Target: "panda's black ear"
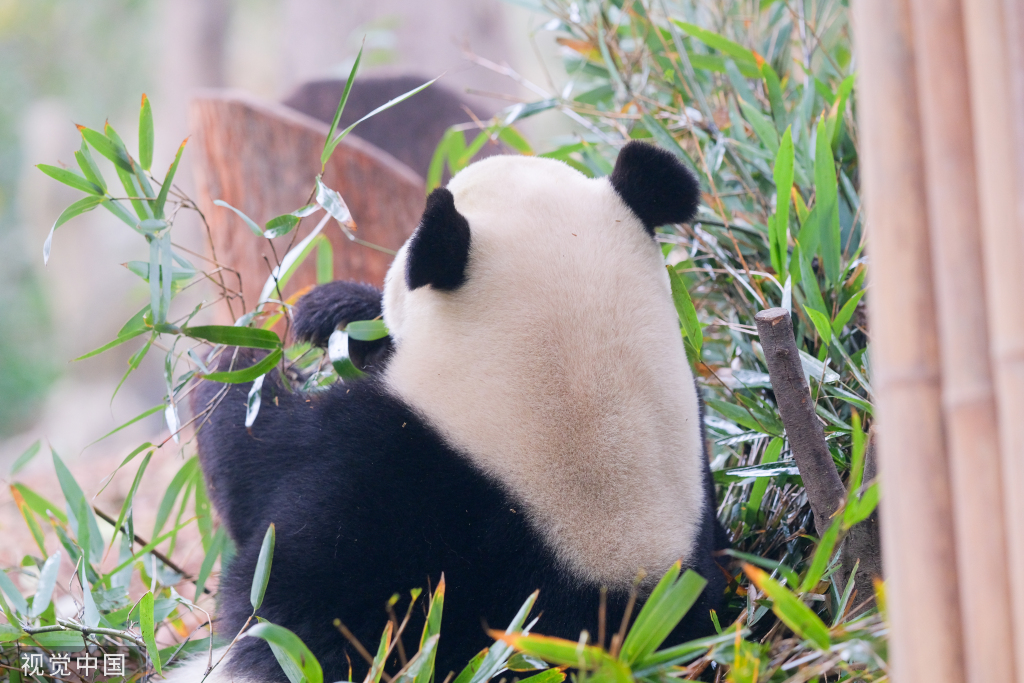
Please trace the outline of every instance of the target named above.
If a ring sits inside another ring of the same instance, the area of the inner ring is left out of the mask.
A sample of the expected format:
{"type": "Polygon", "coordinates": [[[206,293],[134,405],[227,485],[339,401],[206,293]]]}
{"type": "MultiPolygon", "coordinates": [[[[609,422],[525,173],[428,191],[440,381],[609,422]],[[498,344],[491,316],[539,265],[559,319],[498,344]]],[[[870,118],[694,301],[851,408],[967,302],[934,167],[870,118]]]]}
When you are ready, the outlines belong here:
{"type": "Polygon", "coordinates": [[[438,188],[428,196],[425,210],[419,226],[410,239],[407,251],[406,276],[408,287],[413,290],[428,284],[437,289],[451,291],[461,286],[465,282],[470,246],[470,230],[468,221],[456,210],[452,193],[444,188],[438,188]]]}
{"type": "Polygon", "coordinates": [[[696,176],[671,153],[653,145],[632,140],[621,149],[610,178],[613,187],[627,205],[640,219],[652,236],[656,227],[671,223],[682,223],[691,220],[696,213],[700,197],[700,187],[696,176]]]}

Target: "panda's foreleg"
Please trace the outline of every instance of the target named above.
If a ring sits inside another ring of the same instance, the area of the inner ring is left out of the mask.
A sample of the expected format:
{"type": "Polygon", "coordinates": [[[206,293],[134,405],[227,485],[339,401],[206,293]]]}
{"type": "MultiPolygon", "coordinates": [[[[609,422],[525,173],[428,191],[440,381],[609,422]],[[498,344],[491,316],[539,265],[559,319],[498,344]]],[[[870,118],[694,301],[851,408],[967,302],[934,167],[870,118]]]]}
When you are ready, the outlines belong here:
{"type": "MultiPolygon", "coordinates": [[[[265,503],[280,481],[288,452],[300,448],[303,436],[301,425],[309,410],[302,410],[305,396],[290,391],[283,385],[276,369],[264,376],[261,393],[261,404],[255,421],[250,427],[246,426],[247,406],[252,383],[226,384],[202,380],[192,393],[192,408],[195,418],[199,456],[210,497],[235,543],[243,543],[251,534],[264,532],[265,503]]],[[[211,370],[220,371],[249,367],[266,355],[262,350],[225,348],[211,370]]]]}

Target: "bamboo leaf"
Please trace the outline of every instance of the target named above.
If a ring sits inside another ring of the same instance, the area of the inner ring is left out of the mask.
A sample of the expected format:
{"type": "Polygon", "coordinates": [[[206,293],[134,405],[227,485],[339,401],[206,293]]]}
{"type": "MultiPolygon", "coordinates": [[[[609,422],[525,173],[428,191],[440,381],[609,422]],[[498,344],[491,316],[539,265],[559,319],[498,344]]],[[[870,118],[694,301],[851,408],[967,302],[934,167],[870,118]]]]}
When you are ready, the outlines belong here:
{"type": "Polygon", "coordinates": [[[34,618],[42,615],[50,603],[57,578],[61,559],[61,551],[58,550],[47,559],[40,570],[37,589],[32,601],[32,605],[28,615],[34,618]]]}
{"type": "Polygon", "coordinates": [[[43,246],[44,266],[48,263],[51,250],[53,235],[56,229],[71,219],[84,213],[92,210],[105,201],[102,196],[89,196],[75,202],[66,208],[59,216],[51,228],[45,241],[43,246]]]}
{"type": "Polygon", "coordinates": [[[234,371],[209,373],[201,376],[206,380],[229,384],[240,384],[253,381],[271,371],[281,359],[283,354],[283,349],[278,348],[250,367],[234,371]]]}
{"type": "Polygon", "coordinates": [[[762,76],[765,82],[776,130],[780,133],[787,129],[787,113],[785,109],[783,96],[779,77],[768,62],[764,62],[760,67],[762,76]]]}
{"type": "Polygon", "coordinates": [[[153,211],[156,218],[162,218],[164,215],[164,209],[169,192],[171,187],[184,149],[187,142],[187,138],[180,145],[164,179],[154,205],[153,211]]]}
{"type": "Polygon", "coordinates": [[[101,172],[93,159],[88,146],[84,140],[83,141],[80,150],[75,153],[76,159],[83,174],[88,181],[98,186],[105,193],[107,188],[101,172]]]}
{"type": "Polygon", "coordinates": [[[811,563],[799,588],[801,593],[813,590],[821,579],[832,557],[842,525],[841,520],[835,519],[819,542],[811,563]]]}
{"type": "Polygon", "coordinates": [[[827,282],[831,284],[837,283],[841,275],[840,264],[841,243],[838,198],[838,186],[831,144],[827,134],[825,120],[818,120],[814,171],[815,183],[816,207],[820,237],[819,254],[822,259],[827,282]]]}
{"type": "Polygon", "coordinates": [[[774,156],[778,154],[780,142],[777,132],[770,121],[754,106],[741,99],[738,102],[744,117],[754,130],[760,140],[767,150],[774,156]]]}
{"type": "Polygon", "coordinates": [[[278,335],[272,331],[245,327],[213,325],[209,326],[181,327],[182,333],[190,337],[207,341],[215,344],[271,350],[281,348],[282,343],[278,335]]]}
{"type": "Polygon", "coordinates": [[[789,206],[794,177],[794,148],[792,140],[791,128],[786,128],[780,143],[773,170],[773,177],[776,188],[776,210],[773,226],[776,237],[775,242],[779,250],[772,258],[774,267],[777,259],[776,272],[782,274],[788,269],[787,256],[789,216],[789,206]]]}
{"type": "Polygon", "coordinates": [[[15,461],[9,470],[9,474],[13,475],[17,473],[31,461],[41,449],[41,440],[37,440],[27,448],[15,461]]]}
{"type": "Polygon", "coordinates": [[[706,585],[707,581],[695,572],[689,569],[679,577],[679,562],[663,578],[643,607],[622,645],[620,659],[628,665],[632,665],[651,654],[660,646],[697,600],[706,585]]]}
{"type": "Polygon", "coordinates": [[[224,207],[229,209],[238,215],[249,228],[253,234],[259,237],[264,237],[263,231],[259,227],[254,221],[241,211],[220,199],[216,199],[213,203],[218,206],[224,207]]]}
{"type": "Polygon", "coordinates": [[[82,490],[73,476],[56,452],[51,447],[51,452],[58,479],[69,508],[69,523],[76,536],[79,545],[93,562],[100,562],[103,552],[103,540],[99,530],[95,516],[82,490]]]}
{"type": "Polygon", "coordinates": [[[28,603],[15,586],[6,573],[0,570],[0,590],[14,606],[15,610],[22,614],[29,614],[28,603]]]}
{"type": "Polygon", "coordinates": [[[827,346],[831,342],[832,328],[831,322],[826,314],[805,305],[804,309],[810,318],[821,339],[823,344],[827,346]]]}
{"type": "Polygon", "coordinates": [[[113,163],[119,169],[130,174],[134,174],[134,168],[130,159],[124,151],[123,145],[118,145],[104,134],[84,126],[76,126],[83,137],[94,149],[113,163]]]}
{"type": "Polygon", "coordinates": [[[703,344],[703,338],[702,327],[684,281],[677,271],[672,266],[667,266],[671,287],[672,296],[684,334],[694,347],[699,355],[703,344]]]}
{"type": "Polygon", "coordinates": [[[87,193],[93,195],[101,196],[105,193],[100,186],[82,177],[70,170],[46,164],[38,164],[36,167],[44,173],[54,179],[73,188],[87,193]]]}
{"type": "Polygon", "coordinates": [[[814,612],[797,597],[794,593],[771,578],[762,570],[749,564],[744,564],[744,571],[755,585],[773,600],[772,610],[797,636],[813,641],[821,650],[827,650],[831,645],[828,628],[814,612]]]}
{"type": "Polygon", "coordinates": [[[344,331],[351,339],[355,339],[361,341],[373,341],[384,338],[389,335],[389,331],[382,319],[374,319],[376,320],[358,321],[349,322],[344,331]]]}
{"type": "Polygon", "coordinates": [[[201,596],[207,580],[211,574],[216,560],[222,553],[226,540],[226,532],[224,526],[220,526],[215,534],[208,550],[201,565],[200,570],[195,583],[196,592],[193,602],[197,602],[201,596]]]}
{"type": "Polygon", "coordinates": [[[861,290],[852,296],[840,310],[832,324],[833,331],[837,337],[841,334],[842,330],[852,317],[860,300],[865,294],[867,290],[861,290]]]}
{"type": "Polygon", "coordinates": [[[140,627],[142,635],[147,647],[148,654],[158,674],[161,673],[161,658],[155,640],[154,599],[152,592],[147,592],[142,598],[140,602],[140,627]]]}
{"type": "Polygon", "coordinates": [[[365,43],[365,38],[364,38],[349,74],[326,138],[321,157],[322,167],[325,166],[336,144],[328,150],[328,146],[333,138],[339,124],[350,93],[351,88],[357,75],[365,43]]]}
{"type": "Polygon", "coordinates": [[[141,167],[147,171],[151,170],[154,141],[154,125],[151,106],[146,94],[143,94],[141,102],[139,128],[139,159],[141,167]]]}
{"type": "Polygon", "coordinates": [[[153,452],[152,449],[144,458],[137,471],[135,477],[128,493],[123,503],[114,528],[115,533],[111,540],[112,545],[118,533],[122,528],[122,524],[132,508],[132,503],[142,478],[152,456],[153,452]]]}
{"type": "Polygon", "coordinates": [[[289,233],[298,225],[301,219],[293,214],[285,214],[273,218],[267,222],[265,227],[264,236],[270,239],[279,237],[289,233]]]}
{"type": "Polygon", "coordinates": [[[193,477],[198,464],[198,457],[192,457],[185,462],[172,479],[165,491],[158,508],[152,536],[155,537],[159,535],[168,519],[181,490],[188,481],[193,477]]]}
{"type": "Polygon", "coordinates": [[[255,570],[250,595],[250,600],[255,612],[261,606],[269,580],[275,544],[275,525],[271,522],[262,543],[255,570]]]}

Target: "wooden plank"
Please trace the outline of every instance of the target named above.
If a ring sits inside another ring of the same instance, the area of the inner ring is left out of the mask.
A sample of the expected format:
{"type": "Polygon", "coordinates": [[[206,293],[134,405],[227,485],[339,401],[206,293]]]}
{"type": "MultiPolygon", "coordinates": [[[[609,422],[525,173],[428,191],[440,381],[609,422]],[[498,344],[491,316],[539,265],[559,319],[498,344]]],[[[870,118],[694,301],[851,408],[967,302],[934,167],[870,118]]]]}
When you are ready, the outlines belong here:
{"type": "Polygon", "coordinates": [[[974,0],[963,5],[970,70],[974,146],[976,155],[981,224],[984,244],[985,276],[990,352],[998,406],[1000,444],[1003,466],[1003,486],[1012,608],[1018,681],[1024,681],[1024,578],[1024,468],[1024,290],[1024,127],[1024,61],[1021,54],[1022,3],[999,0],[974,0]]]}
{"type": "MultiPolygon", "coordinates": [[[[190,106],[190,126],[194,136],[197,201],[210,225],[213,251],[221,262],[240,272],[245,303],[250,311],[273,267],[284,255],[294,235],[288,235],[269,241],[252,233],[232,211],[212,204],[218,198],[241,210],[262,226],[270,218],[299,208],[308,201],[320,166],[320,155],[329,126],[278,103],[264,102],[240,92],[210,91],[195,98],[190,106]]],[[[337,147],[324,172],[324,184],[341,193],[358,225],[356,235],[361,239],[396,251],[417,225],[425,203],[424,181],[405,165],[351,134],[337,147]]],[[[333,245],[335,279],[353,279],[381,286],[392,256],[349,241],[333,221],[323,230],[333,245]]],[[[315,282],[315,258],[310,258],[284,290],[286,297],[315,282]]],[[[305,219],[294,234],[296,242],[314,229],[320,214],[305,219]]],[[[221,322],[233,322],[224,306],[221,322]]]]}
{"type": "Polygon", "coordinates": [[[869,236],[871,295],[869,303],[874,388],[878,414],[878,456],[883,492],[882,530],[889,616],[892,625],[889,662],[893,680],[899,683],[962,683],[964,674],[950,488],[941,398],[941,380],[936,313],[912,33],[908,0],[862,0],[853,4],[855,45],[859,61],[858,102],[862,179],[869,236]]]}
{"type": "Polygon", "coordinates": [[[1013,680],[1015,673],[1010,594],[1006,550],[997,404],[990,363],[985,274],[981,232],[968,72],[961,0],[911,0],[919,101],[928,198],[929,224],[942,365],[943,404],[952,487],[967,681],[982,683],[1013,680]]]}

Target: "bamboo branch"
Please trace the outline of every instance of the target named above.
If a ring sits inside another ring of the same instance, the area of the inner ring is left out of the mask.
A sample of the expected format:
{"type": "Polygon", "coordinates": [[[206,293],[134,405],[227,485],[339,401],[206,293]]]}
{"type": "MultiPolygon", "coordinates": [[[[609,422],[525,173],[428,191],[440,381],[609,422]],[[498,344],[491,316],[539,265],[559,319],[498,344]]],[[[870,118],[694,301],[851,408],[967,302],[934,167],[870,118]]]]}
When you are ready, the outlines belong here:
{"type": "Polygon", "coordinates": [[[786,309],[774,308],[757,312],[755,319],[767,364],[772,385],[794,459],[801,474],[814,517],[815,527],[820,537],[831,525],[831,519],[845,497],[846,492],[825,441],[823,429],[816,415],[802,368],[792,328],[791,316],[786,309]]]}

